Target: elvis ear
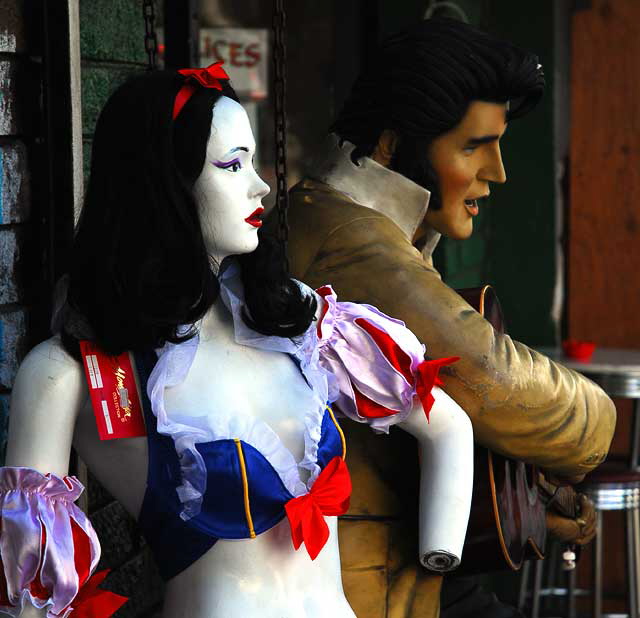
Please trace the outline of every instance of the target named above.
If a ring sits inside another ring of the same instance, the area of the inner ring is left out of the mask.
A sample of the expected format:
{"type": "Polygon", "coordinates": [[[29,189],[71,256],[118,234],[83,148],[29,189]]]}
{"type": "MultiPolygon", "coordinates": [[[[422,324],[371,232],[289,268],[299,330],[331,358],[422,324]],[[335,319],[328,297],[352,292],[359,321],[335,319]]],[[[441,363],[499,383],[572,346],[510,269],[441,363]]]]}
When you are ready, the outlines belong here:
{"type": "Polygon", "coordinates": [[[384,129],[381,134],[371,156],[372,159],[385,167],[389,167],[397,145],[398,137],[394,130],[384,129]]]}

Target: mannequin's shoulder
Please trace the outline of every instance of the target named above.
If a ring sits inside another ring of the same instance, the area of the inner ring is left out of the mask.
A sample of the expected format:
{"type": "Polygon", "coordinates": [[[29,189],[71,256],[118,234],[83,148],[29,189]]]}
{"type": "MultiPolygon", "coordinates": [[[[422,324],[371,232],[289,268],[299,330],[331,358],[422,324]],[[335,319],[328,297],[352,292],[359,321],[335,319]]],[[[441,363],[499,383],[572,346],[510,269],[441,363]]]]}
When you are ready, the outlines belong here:
{"type": "Polygon", "coordinates": [[[38,365],[49,368],[53,371],[65,374],[72,373],[83,373],[83,368],[80,362],[71,355],[65,348],[59,335],[55,335],[43,341],[34,347],[26,356],[22,364],[27,366],[38,365]]]}
{"type": "Polygon", "coordinates": [[[52,390],[65,389],[81,390],[86,387],[83,367],[80,362],[67,352],[59,336],[55,335],[34,347],[27,355],[20,366],[13,390],[27,386],[31,388],[45,388],[50,391],[52,390]]]}
{"type": "Polygon", "coordinates": [[[8,465],[25,466],[66,475],[69,453],[76,420],[88,398],[88,391],[82,365],[65,350],[59,337],[55,336],[35,346],[24,359],[18,371],[11,394],[9,435],[7,457],[8,465]]]}

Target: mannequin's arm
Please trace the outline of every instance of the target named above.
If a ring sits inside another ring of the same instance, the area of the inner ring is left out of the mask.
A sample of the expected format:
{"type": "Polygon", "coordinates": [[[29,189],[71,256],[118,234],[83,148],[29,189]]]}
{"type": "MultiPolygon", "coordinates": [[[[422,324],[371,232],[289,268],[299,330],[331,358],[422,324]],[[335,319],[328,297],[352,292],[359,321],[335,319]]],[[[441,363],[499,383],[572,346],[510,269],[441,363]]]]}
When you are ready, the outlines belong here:
{"type": "Polygon", "coordinates": [[[421,454],[420,537],[420,560],[428,569],[439,572],[451,570],[459,564],[468,521],[472,491],[473,469],[473,433],[469,418],[459,405],[438,388],[440,366],[456,362],[457,358],[443,358],[424,361],[424,348],[403,323],[383,314],[371,306],[338,302],[332,289],[326,286],[317,291],[322,300],[319,304],[320,363],[334,379],[337,387],[335,402],[344,415],[358,422],[368,423],[377,432],[388,432],[391,425],[397,424],[417,438],[421,454]]]}
{"type": "Polygon", "coordinates": [[[471,421],[462,408],[437,386],[432,391],[435,401],[430,414],[430,420],[427,424],[422,406],[418,401],[407,419],[397,425],[417,438],[419,444],[421,473],[420,477],[419,554],[421,563],[430,570],[444,572],[457,567],[461,557],[469,516],[472,493],[474,448],[471,421]]]}
{"type": "MultiPolygon", "coordinates": [[[[40,483],[42,490],[42,502],[48,499],[44,497],[46,481],[38,481],[38,473],[55,475],[59,486],[64,487],[62,479],[68,474],[69,457],[75,422],[79,411],[86,400],[87,392],[82,367],[65,352],[57,338],[42,343],[32,350],[21,365],[15,382],[11,400],[9,435],[6,466],[16,469],[33,469],[28,473],[30,486],[40,483]]],[[[37,609],[26,599],[21,616],[25,618],[47,617],[47,608],[37,609]]],[[[14,483],[6,478],[2,481],[8,485],[24,483],[24,475],[14,483]]],[[[5,573],[12,572],[11,564],[4,564],[5,573]]],[[[16,530],[23,524],[15,522],[16,530]]],[[[30,487],[25,487],[26,492],[30,494],[30,487]]],[[[58,539],[48,539],[51,544],[58,539]]],[[[24,500],[22,504],[28,504],[29,500],[24,500]]],[[[3,560],[12,560],[3,556],[3,560]]]]}

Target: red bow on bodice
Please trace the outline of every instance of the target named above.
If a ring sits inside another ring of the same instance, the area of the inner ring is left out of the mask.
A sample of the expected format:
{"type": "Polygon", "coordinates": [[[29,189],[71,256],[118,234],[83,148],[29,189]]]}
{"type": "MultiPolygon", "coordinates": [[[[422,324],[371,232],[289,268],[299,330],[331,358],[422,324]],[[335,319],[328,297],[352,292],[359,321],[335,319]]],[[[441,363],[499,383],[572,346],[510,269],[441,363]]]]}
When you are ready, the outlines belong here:
{"type": "Polygon", "coordinates": [[[223,86],[220,80],[229,80],[229,76],[222,67],[222,62],[217,62],[205,68],[200,68],[182,69],[177,72],[188,78],[187,79],[175,98],[172,118],[175,119],[181,110],[196,90],[197,85],[194,81],[206,88],[213,88],[221,91],[223,86]]]}
{"type": "Polygon", "coordinates": [[[327,465],[318,476],[309,493],[292,499],[284,505],[289,520],[294,548],[298,549],[303,541],[311,559],[315,559],[328,540],[329,530],[323,516],[335,516],[344,514],[348,510],[352,487],[349,473],[346,465],[342,457],[336,456],[327,465]]]}

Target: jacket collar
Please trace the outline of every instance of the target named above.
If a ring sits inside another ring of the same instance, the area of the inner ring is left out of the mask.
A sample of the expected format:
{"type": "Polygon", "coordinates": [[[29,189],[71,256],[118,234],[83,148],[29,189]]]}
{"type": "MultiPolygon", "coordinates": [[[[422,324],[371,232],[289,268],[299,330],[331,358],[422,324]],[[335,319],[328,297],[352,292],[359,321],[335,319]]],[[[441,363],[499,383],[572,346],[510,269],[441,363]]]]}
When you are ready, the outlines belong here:
{"type": "MultiPolygon", "coordinates": [[[[361,157],[356,165],[351,158],[351,154],[355,147],[352,143],[345,141],[340,144],[338,136],[332,133],[328,138],[326,148],[310,176],[314,179],[326,184],[338,191],[345,194],[354,201],[379,212],[392,220],[404,233],[411,242],[427,211],[430,192],[407,178],[379,164],[369,157],[361,157]]],[[[435,232],[425,241],[431,252],[435,247],[440,235],[435,232]]]]}

